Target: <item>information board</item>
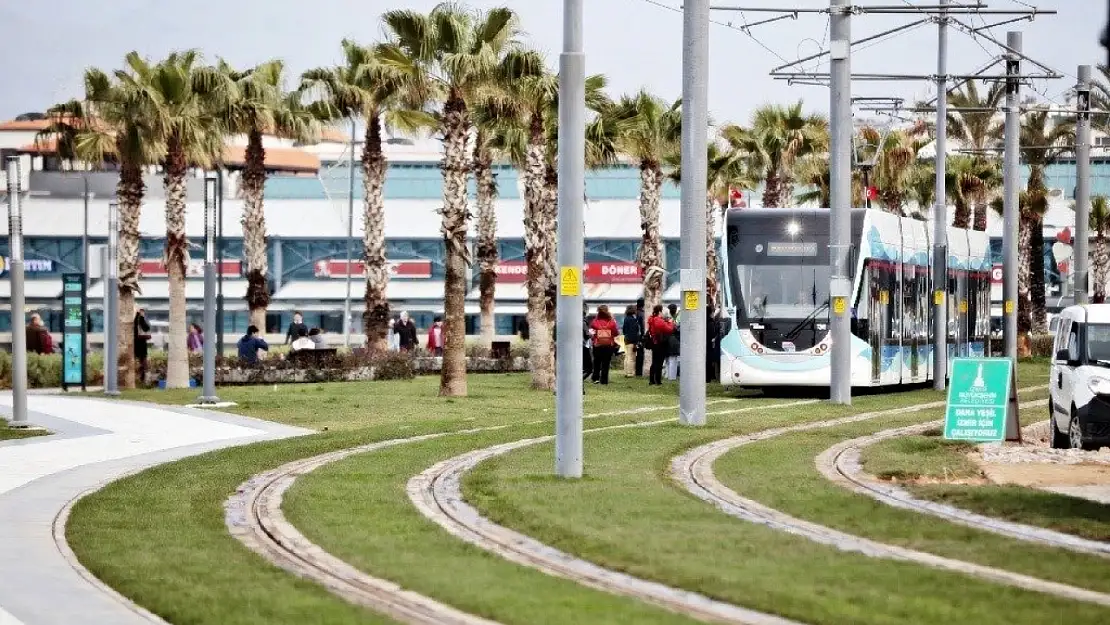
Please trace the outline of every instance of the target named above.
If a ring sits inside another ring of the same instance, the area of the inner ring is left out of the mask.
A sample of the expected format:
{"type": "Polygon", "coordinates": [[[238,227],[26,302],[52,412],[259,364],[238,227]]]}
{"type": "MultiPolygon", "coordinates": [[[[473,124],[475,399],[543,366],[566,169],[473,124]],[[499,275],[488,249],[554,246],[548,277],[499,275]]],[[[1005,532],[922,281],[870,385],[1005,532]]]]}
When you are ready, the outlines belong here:
{"type": "Polygon", "coordinates": [[[946,439],[985,442],[1009,440],[1020,440],[1020,429],[1016,394],[1015,373],[1012,360],[1005,358],[958,358],[953,360],[946,409],[944,435],[946,439]]]}
{"type": "Polygon", "coordinates": [[[68,273],[62,275],[63,285],[62,295],[63,321],[63,335],[62,348],[63,352],[62,387],[79,386],[84,390],[87,349],[86,333],[87,305],[85,285],[85,275],[81,273],[68,273]]]}

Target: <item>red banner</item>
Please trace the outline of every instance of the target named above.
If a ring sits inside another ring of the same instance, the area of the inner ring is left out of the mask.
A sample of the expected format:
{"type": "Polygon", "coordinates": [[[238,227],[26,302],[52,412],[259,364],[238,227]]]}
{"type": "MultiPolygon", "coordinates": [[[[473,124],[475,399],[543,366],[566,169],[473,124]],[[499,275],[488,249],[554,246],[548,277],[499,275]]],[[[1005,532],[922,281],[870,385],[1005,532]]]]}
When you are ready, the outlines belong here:
{"type": "MultiPolygon", "coordinates": [[[[153,277],[157,278],[168,277],[167,269],[161,259],[141,259],[140,264],[140,272],[143,277],[153,277]]],[[[204,259],[190,259],[186,264],[186,278],[203,278],[204,272],[204,259]]],[[[242,276],[242,260],[223,260],[223,276],[242,276]]],[[[217,275],[221,264],[216,263],[217,275]]]]}
{"type": "Polygon", "coordinates": [[[994,264],[992,268],[991,279],[991,284],[1002,284],[1004,280],[1004,266],[1001,264],[994,264]]]}
{"type": "MultiPolygon", "coordinates": [[[[642,282],[642,274],[636,262],[593,262],[585,264],[583,270],[583,282],[590,284],[637,283],[642,282]]],[[[523,283],[527,281],[527,265],[525,261],[500,261],[496,267],[498,281],[502,283],[523,283]]]]}
{"type": "MultiPolygon", "coordinates": [[[[364,263],[360,260],[352,261],[349,269],[345,260],[322,260],[315,263],[315,277],[320,278],[346,278],[349,274],[355,276],[364,276],[364,263]]],[[[395,261],[387,263],[391,278],[414,279],[427,279],[432,277],[432,262],[428,260],[407,260],[405,261],[395,261]]]]}

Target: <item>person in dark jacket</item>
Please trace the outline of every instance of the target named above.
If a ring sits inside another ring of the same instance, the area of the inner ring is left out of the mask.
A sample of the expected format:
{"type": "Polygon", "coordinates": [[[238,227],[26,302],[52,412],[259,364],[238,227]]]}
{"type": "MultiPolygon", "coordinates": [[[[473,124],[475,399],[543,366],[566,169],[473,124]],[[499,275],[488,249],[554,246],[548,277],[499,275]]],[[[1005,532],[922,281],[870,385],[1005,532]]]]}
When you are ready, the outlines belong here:
{"type": "Polygon", "coordinates": [[[624,361],[624,377],[629,378],[633,377],[635,370],[635,363],[639,361],[639,369],[642,374],[643,356],[641,352],[641,324],[636,306],[632,305],[627,307],[622,325],[622,333],[624,337],[625,352],[624,361]]]}
{"type": "Polygon", "coordinates": [[[145,384],[148,365],[148,356],[149,342],[151,338],[151,327],[145,316],[145,309],[139,308],[136,312],[133,327],[133,349],[137,367],[137,379],[140,385],[145,384]]]}
{"type": "Polygon", "coordinates": [[[293,321],[289,326],[285,338],[285,344],[290,344],[302,335],[301,332],[303,330],[306,336],[309,329],[303,320],[303,315],[297,310],[293,315],[293,321]]]}
{"type": "Polygon", "coordinates": [[[638,298],[636,302],[636,315],[639,325],[639,329],[638,340],[636,345],[635,362],[635,377],[642,377],[644,368],[645,354],[647,350],[643,344],[643,339],[646,334],[647,322],[645,307],[645,302],[643,298],[638,298]]]}
{"type": "Polygon", "coordinates": [[[584,303],[583,308],[583,380],[591,377],[593,372],[592,344],[591,339],[591,326],[592,318],[588,313],[588,309],[584,303]]]}
{"type": "Polygon", "coordinates": [[[53,354],[53,340],[38,313],[33,313],[25,330],[26,342],[26,349],[28,353],[45,354],[53,354]]]}
{"type": "Polygon", "coordinates": [[[657,304],[654,308],[652,314],[647,323],[647,336],[650,342],[652,351],[652,358],[649,375],[649,385],[662,385],[662,372],[669,349],[669,340],[675,329],[674,323],[670,320],[669,315],[663,316],[663,305],[657,304]]]}
{"type": "Polygon", "coordinates": [[[718,310],[712,306],[707,306],[706,313],[706,381],[710,382],[718,380],[720,373],[720,319],[718,315],[718,310]]]}
{"type": "Polygon", "coordinates": [[[240,338],[237,344],[238,350],[238,356],[241,361],[247,364],[257,364],[259,360],[258,350],[268,351],[268,345],[265,340],[259,336],[259,327],[252,325],[248,327],[247,334],[240,338]]]}
{"type": "Polygon", "coordinates": [[[415,324],[411,319],[407,311],[403,311],[394,327],[394,331],[398,336],[399,347],[401,351],[410,352],[416,348],[417,344],[417,330],[415,324]]]}

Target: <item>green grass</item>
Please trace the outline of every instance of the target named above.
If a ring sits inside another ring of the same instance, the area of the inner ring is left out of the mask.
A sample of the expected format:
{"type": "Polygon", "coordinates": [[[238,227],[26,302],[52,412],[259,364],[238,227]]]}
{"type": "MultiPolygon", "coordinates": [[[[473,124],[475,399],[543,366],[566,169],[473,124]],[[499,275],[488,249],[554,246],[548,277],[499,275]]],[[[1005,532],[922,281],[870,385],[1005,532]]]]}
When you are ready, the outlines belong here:
{"type": "MultiPolygon", "coordinates": [[[[832,418],[851,411],[824,405],[820,410],[802,407],[712,419],[710,428],[699,430],[668,426],[600,433],[586,438],[587,478],[573,483],[550,478],[551,445],[528,448],[483,463],[463,481],[466,498],[496,521],[605,566],[810,623],[909,623],[974,622],[985,623],[1104,622],[1106,610],[915,565],[850,554],[729,517],[689,495],[665,476],[671,458],[683,450],[711,440],[791,422],[832,418]]],[[[744,466],[744,478],[784,497],[812,503],[812,517],[856,515],[861,525],[871,524],[879,505],[861,496],[850,502],[851,512],[832,509],[805,476],[806,470],[816,476],[812,458],[820,451],[794,441],[744,466]]],[[[909,393],[899,396],[858,400],[856,411],[929,398],[932,393],[909,393]]],[[[771,443],[761,443],[729,456],[728,481],[736,482],[734,458],[771,443]]],[[[939,534],[954,526],[909,515],[909,525],[933,524],[939,534]]],[[[914,421],[913,416],[871,424],[880,428],[914,421]]],[[[1004,554],[1026,548],[1011,542],[1001,547],[1004,554]]],[[[1071,555],[1050,552],[1057,562],[1066,562],[1071,555]]],[[[916,415],[918,422],[933,415],[916,415]]],[[[1087,567],[1086,575],[1101,574],[1087,567]]]]}
{"type": "Polygon", "coordinates": [[[50,434],[49,432],[41,429],[13,429],[8,427],[8,423],[5,419],[0,419],[0,441],[5,440],[21,439],[50,434]]]}
{"type": "MultiPolygon", "coordinates": [[[[910,484],[902,485],[916,497],[948,504],[988,516],[1051,529],[1095,540],[1110,541],[1110,506],[1080,498],[1020,486],[983,484],[910,484]]],[[[861,459],[866,470],[874,475],[914,480],[924,478],[929,479],[952,480],[982,476],[978,466],[965,456],[971,445],[946,441],[938,436],[913,436],[884,441],[864,449],[861,459]]]]}

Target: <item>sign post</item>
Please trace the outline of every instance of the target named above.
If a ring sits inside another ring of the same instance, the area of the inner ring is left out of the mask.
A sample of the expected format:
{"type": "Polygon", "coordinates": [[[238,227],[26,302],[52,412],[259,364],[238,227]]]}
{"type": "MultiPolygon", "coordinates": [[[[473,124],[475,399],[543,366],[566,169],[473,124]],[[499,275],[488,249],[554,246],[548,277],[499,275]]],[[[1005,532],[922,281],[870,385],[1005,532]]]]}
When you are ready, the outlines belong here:
{"type": "Polygon", "coordinates": [[[62,388],[67,391],[70,386],[80,386],[82,391],[86,391],[87,331],[87,298],[84,273],[67,273],[62,275],[63,285],[62,295],[63,315],[63,336],[62,345],[63,349],[62,388]]]}
{"type": "Polygon", "coordinates": [[[962,440],[982,442],[1021,441],[1021,432],[1016,391],[1016,380],[1013,361],[1007,358],[958,358],[953,360],[944,426],[944,438],[951,440],[962,440]]]}

